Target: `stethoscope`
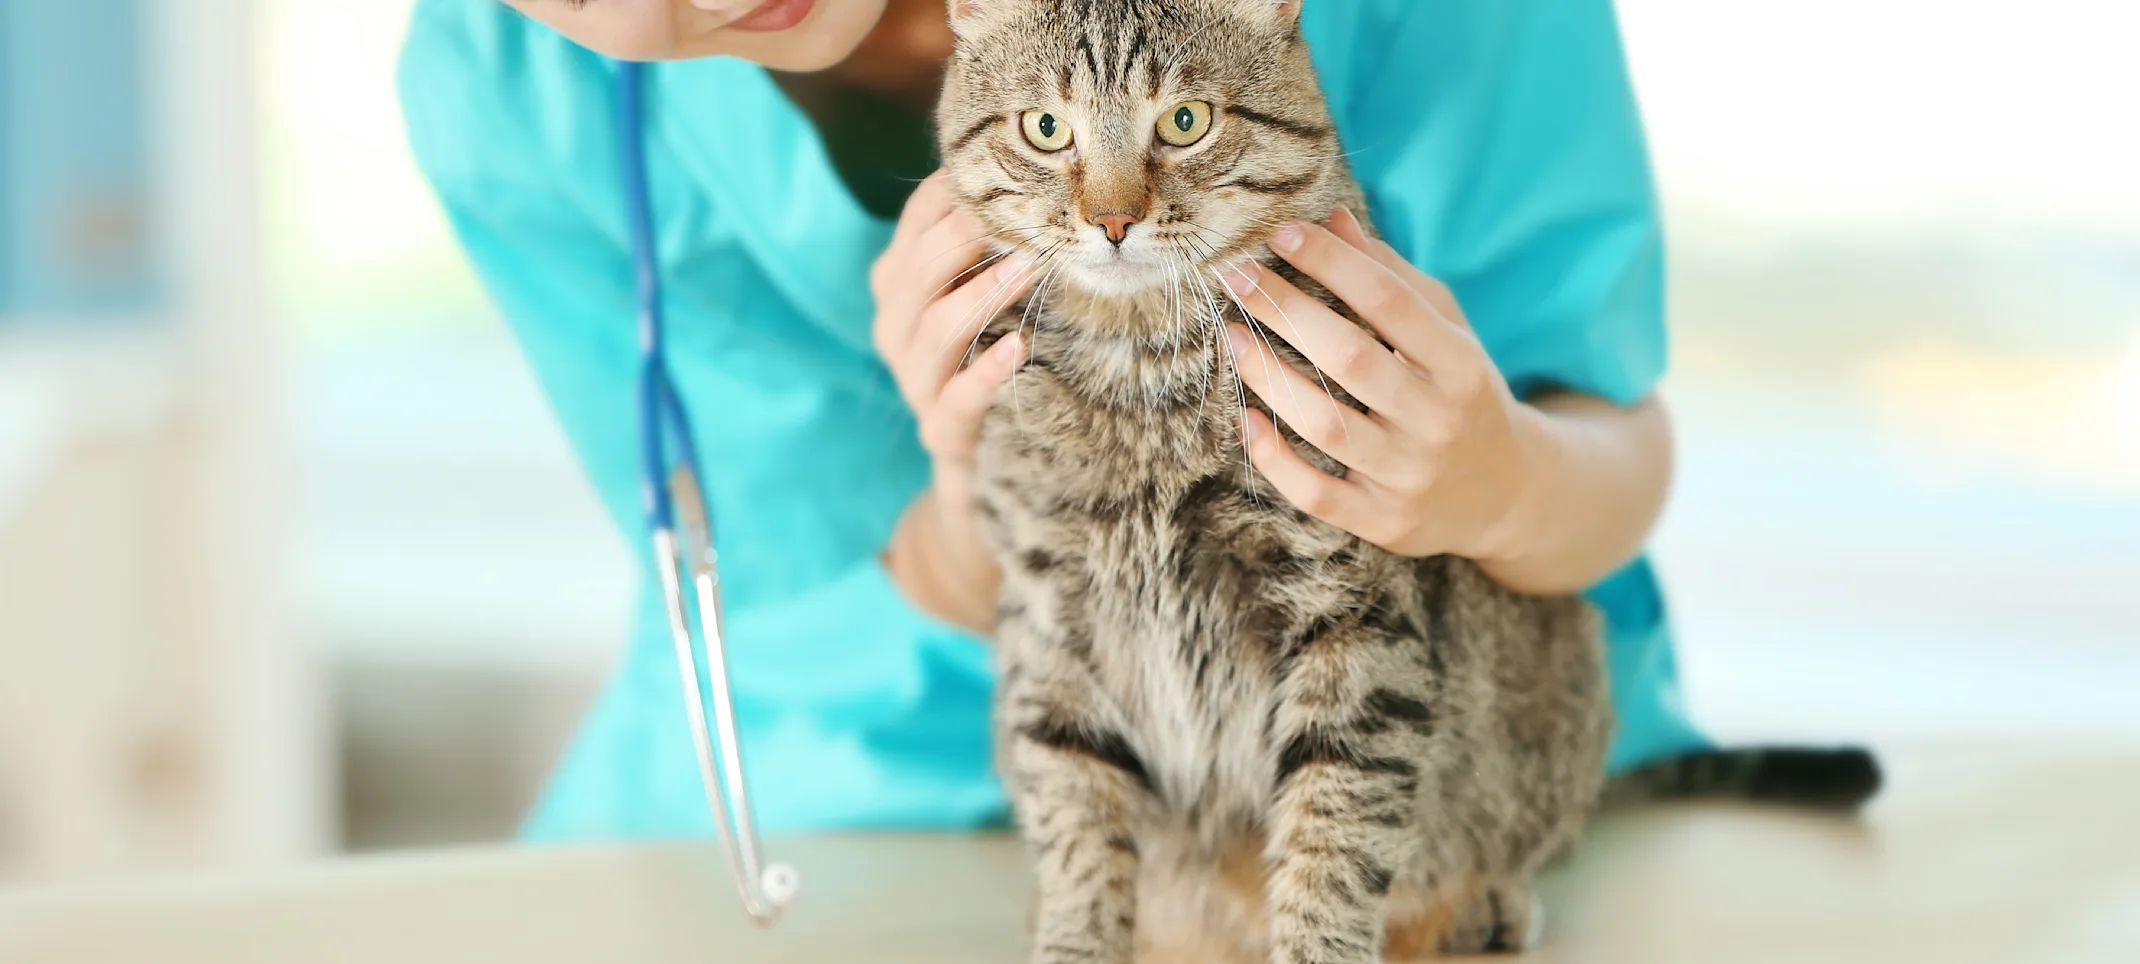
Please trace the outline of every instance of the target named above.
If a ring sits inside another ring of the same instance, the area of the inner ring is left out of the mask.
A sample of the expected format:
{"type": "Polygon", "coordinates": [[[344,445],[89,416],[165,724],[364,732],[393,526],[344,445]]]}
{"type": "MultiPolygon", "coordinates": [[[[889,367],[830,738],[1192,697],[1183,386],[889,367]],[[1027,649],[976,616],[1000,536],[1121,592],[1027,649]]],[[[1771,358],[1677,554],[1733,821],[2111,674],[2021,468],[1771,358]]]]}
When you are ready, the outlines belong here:
{"type": "Polygon", "coordinates": [[[620,62],[617,78],[618,138],[637,291],[641,358],[637,396],[646,521],[659,576],[702,787],[745,911],[760,925],[772,924],[796,897],[800,883],[798,872],[784,863],[761,864],[758,835],[751,814],[722,632],[719,577],[710,510],[700,483],[699,463],[690,427],[666,366],[660,268],[653,236],[644,149],[643,68],[639,63],[620,62]],[[690,626],[691,609],[695,609],[707,659],[705,668],[713,706],[713,732],[709,727],[699,688],[700,668],[690,626]],[[713,746],[716,733],[719,747],[718,774],[713,746]]]}

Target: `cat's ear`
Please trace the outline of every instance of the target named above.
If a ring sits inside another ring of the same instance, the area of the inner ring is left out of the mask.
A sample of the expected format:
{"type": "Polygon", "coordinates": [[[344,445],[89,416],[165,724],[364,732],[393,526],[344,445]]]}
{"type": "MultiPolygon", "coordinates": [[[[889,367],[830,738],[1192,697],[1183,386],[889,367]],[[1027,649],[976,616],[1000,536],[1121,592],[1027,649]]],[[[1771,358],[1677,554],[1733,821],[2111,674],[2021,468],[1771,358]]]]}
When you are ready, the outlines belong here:
{"type": "Polygon", "coordinates": [[[1251,8],[1260,15],[1273,18],[1280,25],[1289,27],[1299,20],[1305,0],[1235,0],[1240,4],[1251,8]]]}
{"type": "Polygon", "coordinates": [[[948,0],[947,6],[950,24],[954,32],[963,36],[977,21],[982,11],[1001,5],[1005,0],[948,0]]]}

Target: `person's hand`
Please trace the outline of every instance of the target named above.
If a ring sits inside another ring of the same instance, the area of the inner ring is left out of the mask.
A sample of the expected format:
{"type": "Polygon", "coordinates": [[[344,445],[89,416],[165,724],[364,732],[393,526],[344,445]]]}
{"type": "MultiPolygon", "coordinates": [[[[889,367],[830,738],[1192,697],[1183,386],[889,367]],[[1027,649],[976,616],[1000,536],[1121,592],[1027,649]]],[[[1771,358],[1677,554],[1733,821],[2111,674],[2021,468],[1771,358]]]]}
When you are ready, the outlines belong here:
{"type": "Polygon", "coordinates": [[[908,200],[889,247],[872,267],[870,279],[877,306],[872,337],[919,422],[921,439],[936,465],[938,482],[963,487],[970,479],[981,423],[997,391],[1022,361],[1023,343],[1017,334],[1006,336],[968,363],[969,348],[982,327],[1031,288],[1032,273],[1016,254],[1000,258],[983,267],[991,232],[955,205],[955,199],[943,172],[927,178],[908,200]]]}
{"type": "Polygon", "coordinates": [[[1329,289],[1379,334],[1382,341],[1254,261],[1224,271],[1225,280],[1248,315],[1296,349],[1369,411],[1338,404],[1315,378],[1283,364],[1248,328],[1233,322],[1228,330],[1241,380],[1297,434],[1346,468],[1343,480],[1319,470],[1292,448],[1262,413],[1249,409],[1241,429],[1252,461],[1275,488],[1303,511],[1391,551],[1414,557],[1449,553],[1485,562],[1514,554],[1538,474],[1540,448],[1536,411],[1518,402],[1470,328],[1448,289],[1412,266],[1388,244],[1368,238],[1350,212],[1340,211],[1324,227],[1296,221],[1280,229],[1270,242],[1272,251],[1329,289]]]}
{"type": "Polygon", "coordinates": [[[921,607],[948,620],[985,632],[991,626],[998,571],[980,532],[973,504],[974,455],[983,419],[998,389],[1024,360],[1024,342],[1015,332],[974,358],[968,351],[984,324],[1022,297],[1032,285],[1033,273],[1015,254],[985,264],[990,232],[958,207],[942,172],[928,178],[909,199],[888,248],[872,268],[870,279],[877,306],[872,337],[915,416],[934,469],[932,486],[908,512],[886,553],[887,565],[908,595],[921,607]]]}

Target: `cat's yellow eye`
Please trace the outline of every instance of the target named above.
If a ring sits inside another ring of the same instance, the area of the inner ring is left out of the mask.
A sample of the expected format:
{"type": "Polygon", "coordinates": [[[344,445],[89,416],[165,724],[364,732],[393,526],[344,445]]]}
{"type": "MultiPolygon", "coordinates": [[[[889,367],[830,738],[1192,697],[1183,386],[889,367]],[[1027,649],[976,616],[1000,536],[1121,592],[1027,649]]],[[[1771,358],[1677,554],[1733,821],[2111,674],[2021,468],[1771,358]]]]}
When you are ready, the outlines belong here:
{"type": "Polygon", "coordinates": [[[1192,101],[1179,104],[1169,109],[1158,121],[1156,126],[1158,135],[1165,143],[1178,147],[1187,147],[1196,144],[1209,132],[1212,120],[1212,108],[1208,102],[1192,101]]]}
{"type": "Polygon", "coordinates": [[[1073,132],[1067,121],[1049,112],[1043,111],[1027,111],[1022,118],[1022,125],[1025,136],[1034,147],[1045,152],[1057,152],[1068,148],[1073,142],[1073,132]]]}

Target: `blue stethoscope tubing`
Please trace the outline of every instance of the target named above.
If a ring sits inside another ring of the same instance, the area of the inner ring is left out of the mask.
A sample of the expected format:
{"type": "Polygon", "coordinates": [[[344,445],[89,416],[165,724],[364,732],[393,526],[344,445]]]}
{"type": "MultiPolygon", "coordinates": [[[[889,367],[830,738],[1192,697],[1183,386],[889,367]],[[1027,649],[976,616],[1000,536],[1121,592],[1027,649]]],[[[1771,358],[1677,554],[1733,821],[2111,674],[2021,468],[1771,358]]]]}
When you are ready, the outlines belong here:
{"type": "Polygon", "coordinates": [[[620,61],[616,78],[619,152],[635,277],[641,358],[636,395],[646,521],[661,585],[702,787],[745,912],[762,926],[776,921],[799,891],[799,875],[785,864],[761,864],[758,837],[751,813],[722,632],[718,560],[712,537],[711,515],[700,480],[700,465],[689,422],[668,371],[659,259],[653,232],[645,153],[644,66],[620,61]],[[713,706],[711,733],[700,687],[700,667],[688,616],[695,607],[706,654],[705,675],[713,706]]]}

